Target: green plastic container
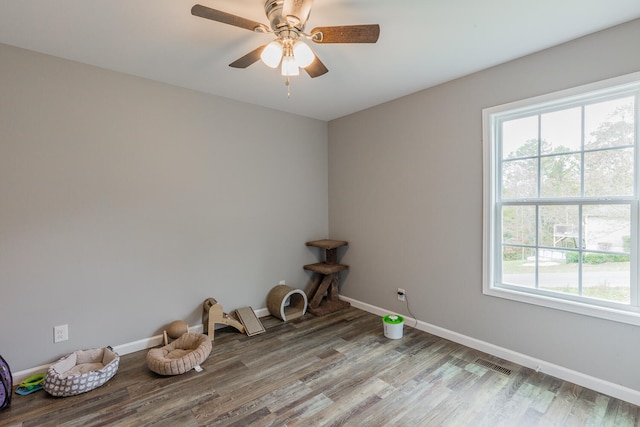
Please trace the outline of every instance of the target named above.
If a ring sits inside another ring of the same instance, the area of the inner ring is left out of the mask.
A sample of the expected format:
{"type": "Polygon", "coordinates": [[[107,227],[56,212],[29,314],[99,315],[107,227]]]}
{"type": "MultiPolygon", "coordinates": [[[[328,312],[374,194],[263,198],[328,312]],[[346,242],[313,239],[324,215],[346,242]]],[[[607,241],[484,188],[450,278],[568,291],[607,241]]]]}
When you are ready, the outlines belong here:
{"type": "Polygon", "coordinates": [[[387,315],[382,318],[384,330],[385,337],[392,339],[397,339],[402,338],[403,335],[404,319],[401,315],[387,315]]]}

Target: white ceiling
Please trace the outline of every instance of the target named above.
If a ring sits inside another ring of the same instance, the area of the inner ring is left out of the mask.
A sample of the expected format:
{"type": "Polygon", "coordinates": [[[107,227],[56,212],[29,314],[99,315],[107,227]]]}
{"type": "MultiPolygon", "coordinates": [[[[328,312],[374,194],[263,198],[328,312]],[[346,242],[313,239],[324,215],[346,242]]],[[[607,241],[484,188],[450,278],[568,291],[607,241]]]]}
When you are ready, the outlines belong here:
{"type": "Polygon", "coordinates": [[[0,4],[0,42],[178,86],[323,120],[334,119],[545,48],[640,17],[640,0],[343,0],[316,0],[306,27],[379,23],[382,30],[377,44],[312,44],[313,48],[330,72],[313,80],[305,73],[292,79],[290,99],[279,71],[268,68],[259,62],[244,70],[229,68],[228,64],[271,39],[271,35],[257,33],[190,15],[191,7],[196,3],[268,24],[263,8],[264,0],[2,0],[0,4]]]}

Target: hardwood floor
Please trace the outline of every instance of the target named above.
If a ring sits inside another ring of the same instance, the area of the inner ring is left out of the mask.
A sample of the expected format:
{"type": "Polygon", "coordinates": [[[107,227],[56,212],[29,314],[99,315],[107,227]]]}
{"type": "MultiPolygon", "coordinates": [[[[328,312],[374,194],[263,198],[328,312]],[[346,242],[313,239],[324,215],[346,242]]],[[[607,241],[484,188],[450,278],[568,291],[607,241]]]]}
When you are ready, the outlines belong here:
{"type": "Polygon", "coordinates": [[[0,412],[0,426],[92,426],[107,425],[130,426],[160,425],[175,426],[487,426],[637,426],[640,419],[639,407],[493,357],[406,326],[403,338],[396,340],[385,339],[380,317],[352,308],[322,317],[306,316],[285,323],[271,317],[261,319],[267,330],[264,334],[248,337],[231,328],[217,330],[212,353],[202,365],[204,372],[192,371],[175,377],[160,377],[147,369],[144,351],[122,356],[118,373],[102,387],[74,397],[54,398],[42,390],[26,396],[14,395],[11,408],[0,412]]]}

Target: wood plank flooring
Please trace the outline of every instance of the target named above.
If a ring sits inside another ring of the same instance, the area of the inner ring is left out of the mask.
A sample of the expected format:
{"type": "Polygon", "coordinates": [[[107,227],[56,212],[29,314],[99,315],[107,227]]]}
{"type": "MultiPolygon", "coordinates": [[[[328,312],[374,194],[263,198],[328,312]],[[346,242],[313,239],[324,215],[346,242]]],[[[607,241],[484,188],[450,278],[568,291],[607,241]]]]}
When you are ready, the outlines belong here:
{"type": "Polygon", "coordinates": [[[78,396],[55,399],[42,390],[27,396],[14,395],[11,408],[0,412],[0,425],[7,426],[262,426],[634,426],[640,421],[639,407],[491,356],[406,326],[403,338],[396,340],[385,339],[380,317],[353,308],[321,317],[305,316],[285,323],[273,317],[261,319],[267,330],[264,334],[248,337],[231,328],[217,330],[212,353],[202,365],[204,372],[191,371],[175,377],[162,377],[147,370],[144,351],[122,356],[118,373],[102,387],[78,396]]]}

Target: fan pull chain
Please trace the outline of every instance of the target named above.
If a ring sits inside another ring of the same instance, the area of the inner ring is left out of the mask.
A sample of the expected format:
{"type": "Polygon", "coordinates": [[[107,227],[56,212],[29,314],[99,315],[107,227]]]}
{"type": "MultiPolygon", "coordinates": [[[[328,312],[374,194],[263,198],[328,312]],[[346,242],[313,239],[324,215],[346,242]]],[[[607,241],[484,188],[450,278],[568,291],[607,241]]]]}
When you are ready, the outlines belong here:
{"type": "Polygon", "coordinates": [[[289,100],[290,98],[290,80],[288,76],[287,76],[285,81],[285,85],[287,88],[287,96],[289,100]]]}

